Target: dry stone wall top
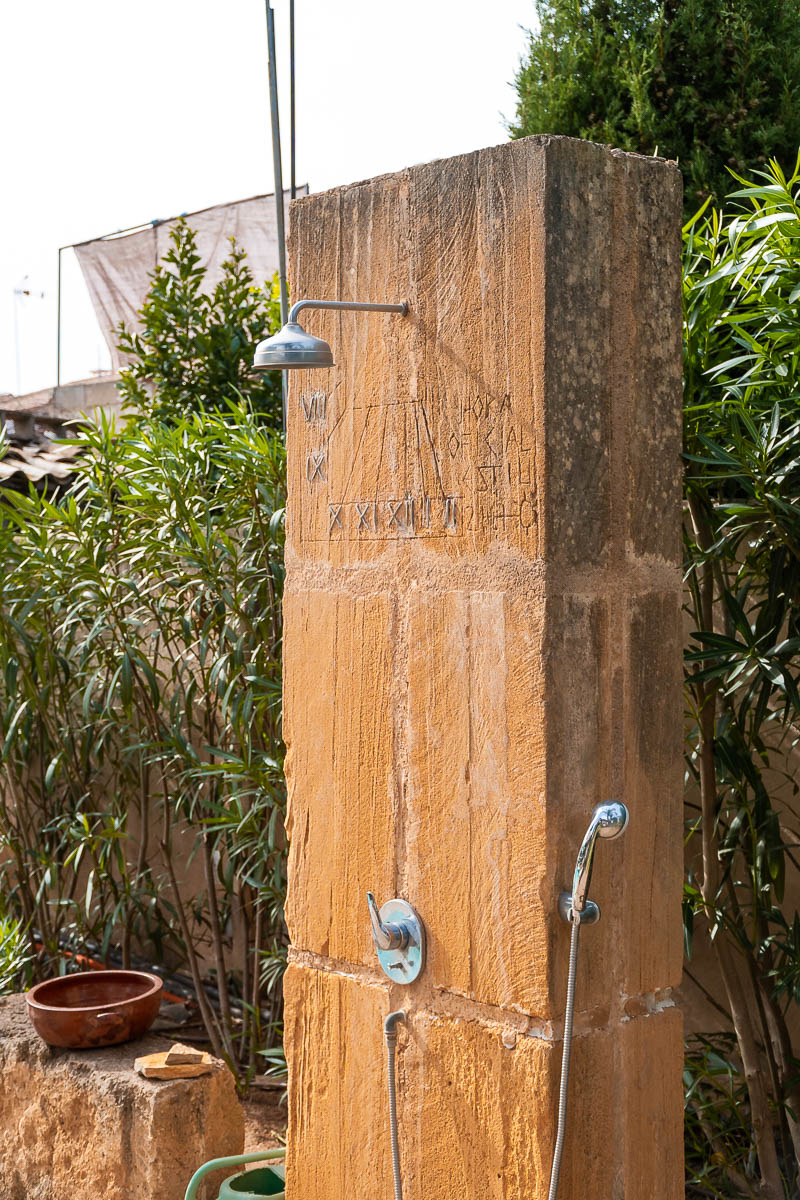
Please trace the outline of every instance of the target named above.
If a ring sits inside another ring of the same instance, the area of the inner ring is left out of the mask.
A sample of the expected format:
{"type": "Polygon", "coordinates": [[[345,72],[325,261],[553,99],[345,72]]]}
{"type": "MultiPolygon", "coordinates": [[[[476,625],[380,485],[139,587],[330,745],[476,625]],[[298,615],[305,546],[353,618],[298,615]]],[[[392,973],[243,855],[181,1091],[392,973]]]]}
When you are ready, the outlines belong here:
{"type": "MultiPolygon", "coordinates": [[[[55,1050],[47,1046],[33,1029],[27,1017],[24,995],[0,997],[0,1200],[182,1200],[194,1170],[211,1158],[243,1152],[244,1118],[230,1071],[215,1059],[211,1074],[192,1080],[155,1081],[143,1079],[134,1070],[134,1058],[164,1048],[164,1044],[153,1037],[115,1047],[90,1051],[55,1050]]],[[[200,1200],[212,1200],[218,1190],[210,1180],[200,1200]]]]}

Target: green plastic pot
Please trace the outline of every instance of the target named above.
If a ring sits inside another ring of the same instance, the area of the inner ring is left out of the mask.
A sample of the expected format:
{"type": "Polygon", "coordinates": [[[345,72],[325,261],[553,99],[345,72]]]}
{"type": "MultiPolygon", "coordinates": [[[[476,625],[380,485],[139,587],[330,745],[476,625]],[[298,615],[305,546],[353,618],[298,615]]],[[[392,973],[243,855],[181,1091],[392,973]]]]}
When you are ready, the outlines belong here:
{"type": "MultiPolygon", "coordinates": [[[[284,1166],[273,1166],[234,1174],[224,1180],[218,1194],[218,1200],[259,1200],[263,1197],[270,1197],[274,1200],[285,1200],[284,1166]]],[[[196,1200],[200,1184],[209,1173],[229,1168],[284,1158],[286,1152],[284,1147],[276,1150],[255,1152],[211,1160],[199,1168],[193,1176],[186,1191],[185,1200],[196,1200]]]]}

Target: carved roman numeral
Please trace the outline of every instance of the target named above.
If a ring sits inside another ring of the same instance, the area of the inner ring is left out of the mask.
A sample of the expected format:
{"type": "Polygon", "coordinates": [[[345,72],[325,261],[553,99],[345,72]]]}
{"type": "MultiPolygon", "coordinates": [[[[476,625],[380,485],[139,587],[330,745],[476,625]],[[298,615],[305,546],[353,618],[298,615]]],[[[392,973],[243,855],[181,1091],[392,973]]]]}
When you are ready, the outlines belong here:
{"type": "Polygon", "coordinates": [[[370,510],[373,509],[373,521],[374,519],[374,504],[371,502],[355,502],[355,507],[358,520],[357,531],[359,531],[363,528],[372,533],[373,529],[370,524],[369,519],[370,510]]]}
{"type": "Polygon", "coordinates": [[[300,398],[301,405],[307,422],[316,421],[323,421],[326,417],[327,398],[326,393],[320,391],[316,391],[307,396],[303,393],[300,398]]]}
{"type": "Polygon", "coordinates": [[[343,529],[342,523],[340,515],[341,514],[342,504],[329,504],[329,534],[333,532],[334,528],[343,529]]]}
{"type": "Polygon", "coordinates": [[[386,501],[386,506],[389,513],[389,518],[387,522],[387,528],[392,528],[392,526],[403,531],[406,527],[406,522],[400,514],[400,510],[406,505],[406,501],[401,500],[396,502],[392,501],[386,501]]]}
{"type": "Polygon", "coordinates": [[[325,461],[325,450],[320,451],[313,451],[307,456],[306,463],[306,473],[309,483],[313,483],[314,479],[318,477],[325,482],[325,475],[323,469],[325,461]]]}

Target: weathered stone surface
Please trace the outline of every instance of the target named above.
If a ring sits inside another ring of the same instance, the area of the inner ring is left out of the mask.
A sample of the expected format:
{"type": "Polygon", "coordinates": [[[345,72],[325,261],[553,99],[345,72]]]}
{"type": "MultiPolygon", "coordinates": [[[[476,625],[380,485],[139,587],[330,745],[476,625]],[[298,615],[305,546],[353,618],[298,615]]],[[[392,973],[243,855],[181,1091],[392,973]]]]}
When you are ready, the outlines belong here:
{"type": "Polygon", "coordinates": [[[169,1053],[157,1052],[137,1057],[134,1062],[134,1069],[145,1078],[164,1080],[186,1078],[194,1078],[213,1073],[214,1061],[209,1054],[198,1053],[195,1059],[187,1059],[185,1055],[178,1054],[179,1062],[169,1062],[169,1053]]]}
{"type": "MultiPolygon", "coordinates": [[[[541,1104],[558,1086],[560,1043],[508,1031],[508,1026],[487,1016],[442,1014],[414,1006],[406,1025],[400,1025],[397,1058],[399,1131],[405,1194],[411,1198],[435,1196],[439,1200],[543,1200],[547,1195],[554,1135],[552,1112],[541,1104]]],[[[318,1197],[391,1195],[386,1060],[381,1024],[390,1004],[388,986],[294,964],[286,975],[286,996],[292,1020],[287,1026],[287,1053],[291,1064],[288,1193],[318,1197]],[[312,1028],[301,1016],[311,1010],[320,1024],[312,1028]]],[[[681,1164],[682,1098],[680,1071],[663,1072],[662,1063],[682,1059],[681,1016],[674,1007],[575,1038],[561,1195],[568,1200],[587,1194],[648,1200],[677,1200],[684,1195],[681,1164]]],[[[588,981],[582,976],[581,993],[591,993],[588,981]]]]}
{"type": "Polygon", "coordinates": [[[170,1048],[165,1055],[165,1065],[183,1065],[207,1063],[210,1057],[206,1052],[177,1042],[172,1044],[170,1048]]]}
{"type": "Polygon", "coordinates": [[[406,809],[406,884],[430,930],[429,976],[433,985],[501,1007],[544,1013],[547,1009],[549,896],[543,894],[536,869],[546,858],[544,700],[541,639],[544,627],[544,601],[495,591],[438,593],[418,590],[410,597],[407,726],[410,756],[406,809]]]}
{"type": "Polygon", "coordinates": [[[395,887],[395,819],[398,785],[393,759],[394,621],[387,594],[358,597],[317,591],[303,595],[289,595],[285,602],[285,656],[293,668],[286,672],[284,695],[285,734],[289,748],[286,769],[289,793],[287,826],[290,838],[289,870],[293,880],[285,915],[293,944],[326,956],[371,963],[370,943],[364,939],[367,889],[386,895],[395,887]]]}
{"type": "Polygon", "coordinates": [[[589,969],[605,966],[621,996],[645,994],[679,982],[682,956],[681,931],[673,919],[680,897],[680,731],[672,719],[679,682],[677,595],[673,592],[633,598],[573,596],[525,599],[503,591],[443,592],[417,588],[395,602],[402,619],[392,619],[388,597],[313,592],[287,599],[287,656],[291,656],[295,609],[297,633],[315,648],[306,671],[287,678],[291,841],[289,927],[295,946],[328,957],[373,966],[364,898],[367,889],[385,897],[401,883],[395,864],[405,862],[404,893],[413,897],[429,928],[429,974],[434,985],[492,1005],[552,1018],[562,1007],[568,943],[551,921],[556,896],[568,881],[591,808],[606,796],[626,795],[633,817],[625,837],[603,853],[592,891],[604,913],[603,925],[583,941],[589,969]],[[408,761],[393,771],[392,755],[406,738],[408,761]],[[294,738],[294,720],[302,721],[306,736],[294,738]],[[396,822],[401,789],[404,797],[402,827],[396,822]],[[407,681],[395,670],[405,657],[407,681]]]}
{"type": "Polygon", "coordinates": [[[284,977],[285,1021],[285,1044],[289,1069],[289,1125],[287,1165],[287,1194],[324,1200],[354,1196],[391,1195],[391,1163],[387,1131],[383,1019],[388,1010],[386,988],[366,980],[358,982],[339,974],[290,964],[284,977]]]}
{"type": "Polygon", "coordinates": [[[545,555],[548,559],[582,567],[608,563],[612,552],[612,478],[611,467],[613,415],[620,398],[614,390],[611,316],[616,298],[612,256],[615,239],[613,225],[614,157],[598,145],[568,139],[552,139],[545,152],[546,189],[544,223],[546,332],[542,351],[546,356],[544,434],[546,440],[545,555]]]}
{"type": "MultiPolygon", "coordinates": [[[[634,1020],[622,1025],[620,1058],[615,1068],[628,1083],[624,1117],[616,1124],[624,1154],[620,1175],[625,1181],[626,1195],[633,1197],[659,1196],[659,1200],[684,1200],[685,1193],[683,1164],[683,1092],[681,1072],[675,1068],[683,1059],[683,1018],[678,1008],[671,1008],[655,1015],[634,1020]]],[[[576,1186],[576,1195],[585,1189],[576,1186]]]]}
{"type": "Polygon", "coordinates": [[[291,386],[290,428],[295,448],[289,467],[289,553],[339,563],[391,558],[410,550],[465,554],[497,542],[517,546],[530,558],[537,556],[539,465],[531,391],[543,366],[543,299],[526,282],[543,264],[535,262],[535,248],[542,240],[543,159],[523,149],[503,147],[417,168],[367,184],[334,191],[310,208],[298,201],[292,213],[293,279],[302,280],[304,292],[350,298],[407,299],[410,317],[340,313],[314,313],[314,328],[336,344],[337,374],[347,387],[331,386],[330,372],[307,372],[291,386]],[[513,211],[506,207],[510,158],[515,161],[517,190],[513,211]],[[340,240],[335,263],[320,247],[334,227],[340,240]]]}
{"type": "MultiPolygon", "coordinates": [[[[134,1058],[157,1050],[160,1044],[152,1038],[102,1050],[66,1051],[49,1048],[34,1032],[26,1017],[24,996],[0,998],[0,1199],[5,1200],[146,1200],[182,1200],[190,1177],[200,1164],[214,1157],[242,1152],[245,1122],[229,1070],[219,1063],[212,1074],[199,1079],[159,1082],[142,1079],[133,1069],[134,1058]]],[[[203,1200],[217,1196],[218,1180],[207,1185],[203,1200]]]]}
{"type": "Polygon", "coordinates": [[[595,803],[614,795],[629,804],[632,822],[624,838],[599,849],[592,888],[604,918],[583,936],[567,1200],[593,1189],[608,1196],[673,1200],[680,1188],[680,1050],[674,1014],[657,1011],[679,976],[681,859],[679,173],[671,165],[565,139],[537,137],[302,199],[291,208],[290,271],[293,296],[409,301],[409,316],[307,312],[308,329],[330,339],[334,371],[294,373],[290,381],[285,696],[292,847],[288,915],[294,962],[287,984],[288,1053],[293,1087],[290,1178],[300,1196],[362,1200],[389,1189],[387,1148],[380,1114],[381,1015],[402,1005],[410,1013],[400,1076],[410,1196],[543,1196],[553,1129],[569,937],[555,910],[595,803]],[[380,983],[363,897],[410,899],[427,924],[428,970],[409,990],[380,983]],[[647,1146],[652,1122],[664,1131],[657,1152],[636,1156],[635,1137],[647,1146]],[[597,1125],[589,1093],[614,1125],[597,1125]]]}
{"type": "Polygon", "coordinates": [[[675,649],[682,646],[681,597],[673,591],[648,593],[631,599],[625,695],[624,794],[630,797],[632,817],[614,882],[619,887],[626,915],[625,936],[637,953],[628,955],[629,971],[623,987],[630,996],[680,984],[683,962],[682,930],[673,915],[680,901],[683,864],[683,807],[674,800],[683,793],[683,728],[675,718],[675,699],[682,685],[682,657],[675,649]],[[650,883],[650,898],[645,897],[645,879],[650,883]]]}
{"type": "Polygon", "coordinates": [[[629,551],[650,561],[679,565],[682,560],[681,527],[666,515],[676,512],[681,502],[682,419],[674,398],[682,385],[681,323],[663,316],[672,301],[670,284],[680,273],[681,239],[663,236],[666,227],[678,228],[682,220],[682,192],[677,172],[654,171],[648,159],[615,153],[614,274],[618,284],[612,309],[613,373],[621,391],[628,387],[628,412],[619,412],[615,438],[624,455],[625,469],[619,476],[630,481],[620,503],[627,505],[627,538],[629,551]]]}
{"type": "MultiPolygon", "coordinates": [[[[682,896],[682,732],[678,707],[681,686],[680,595],[675,585],[668,591],[629,595],[617,587],[608,587],[603,596],[554,596],[547,605],[546,679],[548,751],[548,833],[546,857],[536,866],[552,897],[570,878],[591,807],[610,796],[623,798],[632,817],[623,837],[600,848],[591,891],[603,914],[602,924],[583,938],[582,955],[587,973],[607,977],[606,1002],[615,994],[635,997],[680,984],[683,954],[682,927],[675,919],[682,896]]],[[[549,1011],[561,1011],[569,946],[557,935],[554,949],[556,964],[550,972],[551,996],[549,1011]]]]}

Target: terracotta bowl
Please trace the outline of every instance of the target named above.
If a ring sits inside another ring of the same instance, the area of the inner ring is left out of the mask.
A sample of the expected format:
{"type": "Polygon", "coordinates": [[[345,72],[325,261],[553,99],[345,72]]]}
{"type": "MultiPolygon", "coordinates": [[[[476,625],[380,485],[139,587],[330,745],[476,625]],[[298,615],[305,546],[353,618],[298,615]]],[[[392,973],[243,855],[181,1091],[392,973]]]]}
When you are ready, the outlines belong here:
{"type": "Polygon", "coordinates": [[[126,970],[108,970],[77,973],[43,982],[33,987],[26,995],[29,1017],[38,1034],[50,1045],[78,1049],[114,1045],[141,1037],[151,1026],[158,1012],[161,1000],[162,980],[151,973],[126,970]]]}

